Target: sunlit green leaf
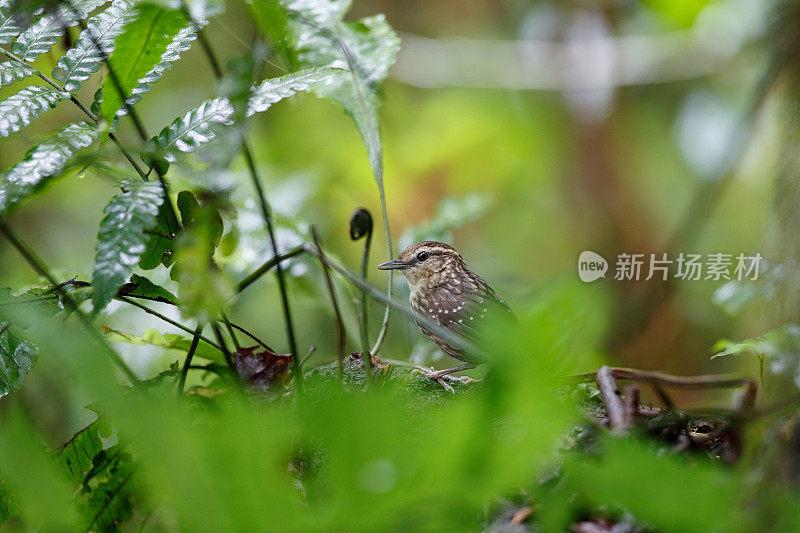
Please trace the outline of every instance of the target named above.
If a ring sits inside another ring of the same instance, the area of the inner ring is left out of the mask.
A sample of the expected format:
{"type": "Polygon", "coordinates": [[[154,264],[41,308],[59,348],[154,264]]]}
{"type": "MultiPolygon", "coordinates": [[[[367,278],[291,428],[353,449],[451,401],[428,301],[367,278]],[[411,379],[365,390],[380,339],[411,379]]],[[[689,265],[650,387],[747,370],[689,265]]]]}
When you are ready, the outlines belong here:
{"type": "Polygon", "coordinates": [[[98,423],[93,423],[78,432],[67,442],[60,447],[56,452],[56,458],[58,463],[67,474],[76,482],[82,482],[85,476],[90,470],[92,466],[92,460],[99,452],[103,450],[103,445],[101,437],[98,431],[98,423]]]}
{"type": "Polygon", "coordinates": [[[15,94],[0,102],[0,137],[6,137],[28,125],[35,119],[40,117],[44,112],[56,106],[60,101],[69,97],[68,93],[55,89],[49,86],[31,86],[23,89],[15,94]]]}
{"type": "Polygon", "coordinates": [[[20,23],[15,17],[11,7],[11,0],[0,0],[0,44],[6,44],[12,42],[24,29],[20,23]]]}
{"type": "Polygon", "coordinates": [[[381,188],[383,179],[382,150],[378,113],[380,84],[386,77],[399,49],[400,41],[382,15],[366,18],[356,22],[342,22],[342,18],[349,7],[348,1],[308,0],[286,0],[282,3],[288,11],[294,23],[294,45],[300,65],[304,67],[330,66],[349,70],[338,74],[314,89],[318,95],[337,101],[354,120],[366,146],[373,173],[381,188]]]}
{"type": "Polygon", "coordinates": [[[140,100],[144,94],[151,90],[152,84],[160,80],[163,74],[189,45],[196,36],[196,25],[188,20],[184,12],[179,10],[168,10],[146,3],[138,6],[135,20],[127,24],[124,31],[116,38],[114,51],[111,55],[109,61],[116,74],[116,80],[119,84],[119,89],[111,76],[107,76],[101,89],[102,99],[99,106],[100,115],[110,124],[115,116],[125,114],[123,101],[132,106],[140,100]],[[120,87],[124,96],[120,94],[120,87]]]}
{"type": "Polygon", "coordinates": [[[100,312],[113,298],[131,273],[131,268],[139,262],[140,254],[144,251],[147,237],[144,231],[155,223],[159,207],[164,201],[160,185],[156,182],[146,182],[138,180],[124,180],[121,185],[123,191],[115,196],[104,210],[106,216],[100,225],[92,278],[92,284],[94,288],[93,301],[95,312],[100,312]]]}
{"type": "Polygon", "coordinates": [[[0,63],[0,87],[7,86],[34,74],[30,68],[21,62],[14,60],[9,60],[0,63]]]}
{"type": "Polygon", "coordinates": [[[0,335],[0,397],[4,396],[19,389],[28,373],[38,358],[38,348],[30,342],[21,338],[20,334],[11,330],[15,329],[6,323],[2,327],[6,328],[0,335]]]}
{"type": "MultiPolygon", "coordinates": [[[[184,353],[188,352],[193,339],[177,334],[170,333],[164,334],[154,329],[147,329],[139,336],[114,330],[106,327],[104,331],[106,339],[112,342],[119,342],[140,345],[149,345],[161,348],[184,353]]],[[[221,352],[214,347],[201,339],[199,342],[195,352],[196,356],[203,357],[207,359],[219,361],[224,361],[221,352]]]]}
{"type": "Polygon", "coordinates": [[[72,159],[76,152],[91,145],[99,135],[99,131],[96,126],[87,122],[81,122],[68,125],[60,130],[48,140],[30,150],[22,161],[18,163],[7,171],[0,180],[0,213],[10,210],[26,198],[44,187],[53,178],[58,176],[68,162],[72,159]]]}
{"type": "Polygon", "coordinates": [[[77,25],[79,21],[85,19],[91,11],[103,4],[108,0],[71,0],[59,6],[55,13],[46,13],[36,22],[22,33],[12,45],[12,52],[18,56],[22,61],[32,62],[40,55],[49,51],[62,35],[65,28],[77,25]]]}
{"type": "MultiPolygon", "coordinates": [[[[163,129],[153,141],[155,152],[170,162],[175,162],[181,154],[191,153],[201,145],[211,141],[216,137],[215,129],[217,125],[229,126],[233,124],[234,107],[226,96],[204,102],[197,108],[174,120],[171,125],[163,129]]],[[[337,71],[333,69],[320,68],[302,71],[277,78],[267,80],[253,87],[247,109],[247,116],[267,110],[274,103],[324,82],[337,71]]]]}
{"type": "Polygon", "coordinates": [[[126,24],[132,20],[135,13],[134,2],[127,0],[114,0],[111,6],[87,22],[87,29],[80,34],[73,47],[61,57],[53,71],[53,77],[63,83],[66,91],[76,91],[82,83],[100,69],[105,58],[111,54],[114,48],[116,37],[122,33],[126,24]]]}

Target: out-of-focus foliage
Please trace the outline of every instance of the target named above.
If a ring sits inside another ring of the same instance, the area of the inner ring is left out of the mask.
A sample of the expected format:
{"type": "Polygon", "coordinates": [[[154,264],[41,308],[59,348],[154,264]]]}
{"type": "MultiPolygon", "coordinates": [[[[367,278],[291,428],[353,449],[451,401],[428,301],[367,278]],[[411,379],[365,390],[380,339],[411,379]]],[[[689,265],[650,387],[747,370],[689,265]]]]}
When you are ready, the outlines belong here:
{"type": "Polygon", "coordinates": [[[799,341],[797,324],[796,291],[796,93],[791,74],[780,77],[782,91],[771,92],[770,70],[793,65],[796,7],[776,0],[782,23],[768,31],[765,3],[748,0],[609,3],[404,1],[288,0],[233,4],[201,0],[113,1],[0,0],[0,158],[6,171],[0,179],[0,505],[0,524],[13,530],[314,531],[531,529],[561,531],[592,520],[655,531],[759,531],[797,527],[799,341]],[[363,356],[381,326],[385,291],[361,292],[353,281],[386,282],[367,243],[391,245],[390,226],[404,245],[423,238],[447,241],[512,304],[519,324],[491,324],[481,335],[488,352],[477,383],[453,382],[454,394],[413,371],[407,360],[429,363],[431,345],[399,309],[392,312],[385,343],[366,371],[363,356]],[[611,361],[684,375],[761,368],[762,406],[736,396],[720,417],[690,416],[680,408],[723,401],[716,392],[639,390],[651,423],[646,432],[606,430],[611,417],[596,386],[566,383],[611,361]],[[769,258],[760,278],[622,282],[610,276],[618,253],[735,253],[756,249],[769,258]],[[574,274],[580,250],[596,250],[610,262],[607,279],[584,285],[574,274]],[[317,259],[308,254],[313,223],[334,266],[331,295],[317,259]],[[268,220],[283,253],[287,301],[276,283],[268,220]],[[336,363],[338,334],[330,296],[339,301],[345,353],[336,363]],[[716,439],[744,454],[731,460],[714,449],[716,439]],[[287,324],[293,325],[298,353],[289,354],[287,324]],[[372,235],[372,218],[380,212],[385,232],[372,235]],[[675,442],[658,439],[665,427],[675,430],[675,442]]]}

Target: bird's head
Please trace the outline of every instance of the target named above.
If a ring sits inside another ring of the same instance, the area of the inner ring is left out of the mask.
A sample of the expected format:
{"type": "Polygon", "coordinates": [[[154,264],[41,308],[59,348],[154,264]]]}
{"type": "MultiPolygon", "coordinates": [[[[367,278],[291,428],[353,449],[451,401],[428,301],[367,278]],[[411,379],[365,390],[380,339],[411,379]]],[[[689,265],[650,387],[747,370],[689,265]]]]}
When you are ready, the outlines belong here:
{"type": "Polygon", "coordinates": [[[435,286],[457,275],[466,270],[466,266],[460,254],[449,245],[435,241],[421,241],[406,247],[400,254],[398,258],[378,265],[380,270],[399,270],[405,275],[412,290],[427,286],[435,286]]]}

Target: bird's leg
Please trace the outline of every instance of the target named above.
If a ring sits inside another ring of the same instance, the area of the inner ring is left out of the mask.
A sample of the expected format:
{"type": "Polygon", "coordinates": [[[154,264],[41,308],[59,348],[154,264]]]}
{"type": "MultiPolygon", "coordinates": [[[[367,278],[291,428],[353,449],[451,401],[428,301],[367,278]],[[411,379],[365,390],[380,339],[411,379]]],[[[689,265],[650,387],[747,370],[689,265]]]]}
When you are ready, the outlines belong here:
{"type": "Polygon", "coordinates": [[[416,366],[412,371],[412,373],[419,373],[430,379],[436,380],[442,387],[454,393],[453,388],[445,381],[459,381],[466,384],[473,382],[480,381],[466,376],[457,377],[450,375],[456,372],[473,368],[476,366],[470,363],[466,363],[452,368],[436,371],[433,367],[427,368],[420,366],[416,366]]]}

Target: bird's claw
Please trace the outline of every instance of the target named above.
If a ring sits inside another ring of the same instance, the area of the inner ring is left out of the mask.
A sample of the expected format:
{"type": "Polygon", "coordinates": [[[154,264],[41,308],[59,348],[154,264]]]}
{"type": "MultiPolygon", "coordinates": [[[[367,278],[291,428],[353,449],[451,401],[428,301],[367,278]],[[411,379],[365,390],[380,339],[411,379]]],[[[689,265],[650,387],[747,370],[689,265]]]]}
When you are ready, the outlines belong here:
{"type": "Polygon", "coordinates": [[[446,390],[454,394],[455,394],[455,390],[453,388],[447,381],[456,381],[467,384],[479,381],[479,380],[465,376],[454,376],[444,371],[436,371],[433,367],[427,368],[417,365],[411,372],[415,374],[420,374],[428,378],[436,381],[446,390]]]}

